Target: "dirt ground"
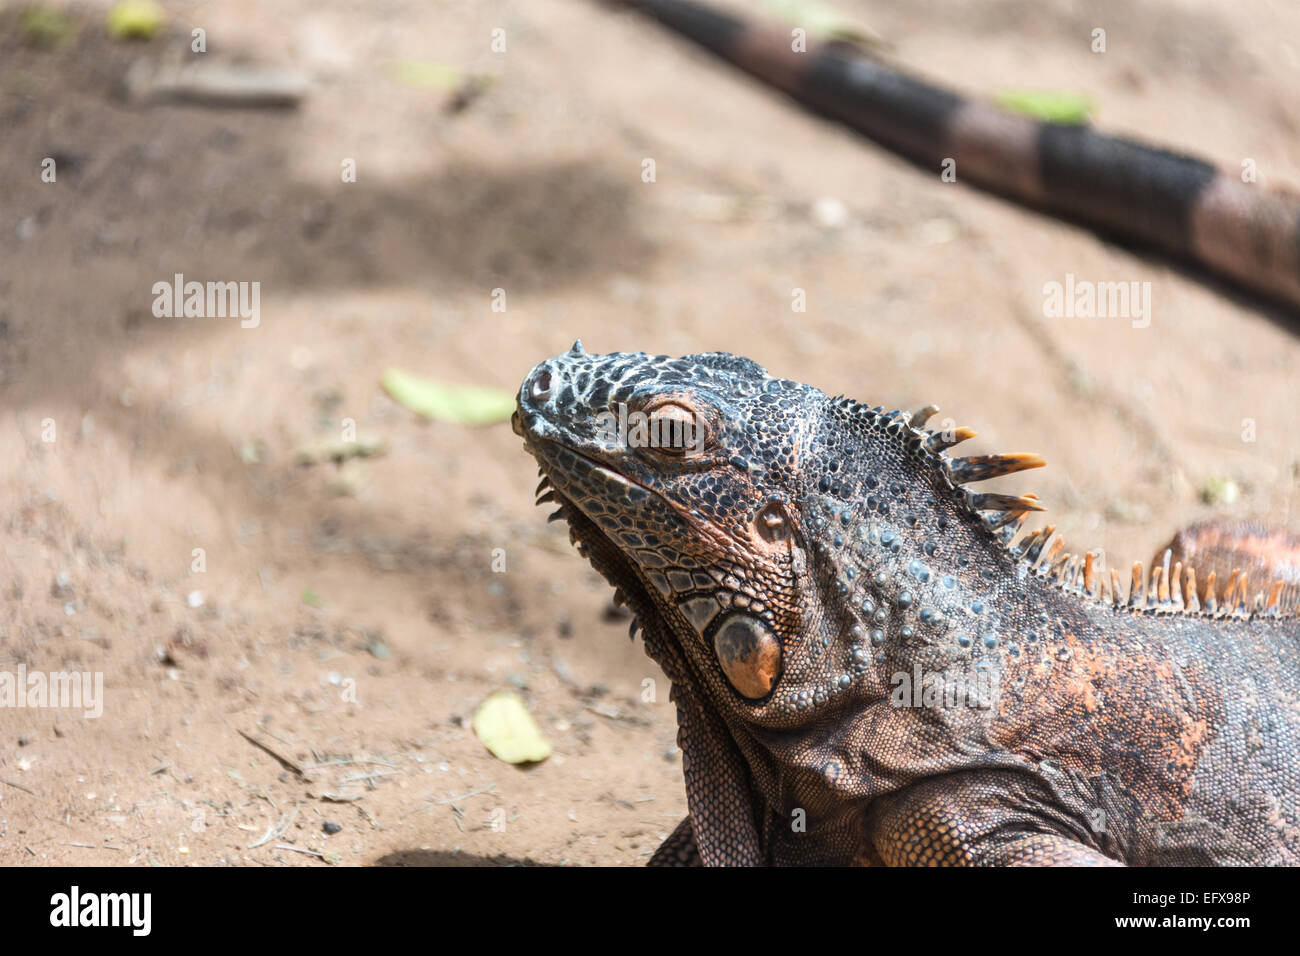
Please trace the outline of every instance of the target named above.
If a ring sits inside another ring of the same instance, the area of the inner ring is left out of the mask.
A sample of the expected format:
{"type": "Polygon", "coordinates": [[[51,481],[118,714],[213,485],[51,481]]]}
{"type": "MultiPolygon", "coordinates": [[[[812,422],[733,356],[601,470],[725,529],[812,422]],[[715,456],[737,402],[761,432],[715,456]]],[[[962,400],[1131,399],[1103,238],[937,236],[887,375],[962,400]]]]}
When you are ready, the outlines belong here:
{"type": "MultiPolygon", "coordinates": [[[[0,863],[12,865],[641,864],[685,812],[668,686],[609,606],[608,590],[531,502],[536,470],[507,423],[479,428],[421,421],[379,388],[384,369],[513,390],[533,364],[581,339],[590,351],[741,351],[780,374],[890,407],[932,403],[980,431],[973,452],[1037,450],[1051,465],[1002,484],[1040,494],[1072,546],[1105,548],[1113,563],[1145,558],[1180,525],[1216,512],[1296,525],[1299,340],[1287,318],[1176,268],[918,170],[780,100],[636,18],[581,0],[171,3],[164,35],[129,45],[105,36],[102,6],[80,8],[78,33],[50,51],[23,42],[15,4],[0,4],[0,668],[103,673],[104,713],[0,708],[0,863]],[[297,111],[130,105],[117,89],[132,60],[186,59],[192,27],[203,27],[212,61],[292,66],[311,76],[311,95],[297,111]],[[491,757],[468,726],[477,705],[501,689],[516,689],[555,746],[549,760],[522,770],[491,757]],[[1095,281],[1150,281],[1153,321],[1043,318],[1043,285],[1070,274],[1095,281]],[[261,321],[154,318],[152,285],[173,277],[261,282],[261,321]],[[397,67],[416,60],[494,80],[461,112],[397,67]],[[297,465],[298,448],[338,437],[345,418],[386,453],[341,467],[297,465]],[[57,182],[41,182],[43,158],[57,159],[57,182]],[[806,290],[807,313],[791,312],[792,289],[806,290]],[[506,312],[492,312],[492,289],[506,290],[506,312]],[[493,29],[505,29],[506,52],[490,50],[493,29]]],[[[1024,87],[1087,91],[1102,127],[1180,146],[1233,168],[1252,157],[1263,181],[1300,181],[1300,7],[1271,1],[834,0],[885,37],[902,63],[972,93],[1024,87]],[[1107,30],[1107,53],[1088,49],[1096,26],[1107,30]]]]}

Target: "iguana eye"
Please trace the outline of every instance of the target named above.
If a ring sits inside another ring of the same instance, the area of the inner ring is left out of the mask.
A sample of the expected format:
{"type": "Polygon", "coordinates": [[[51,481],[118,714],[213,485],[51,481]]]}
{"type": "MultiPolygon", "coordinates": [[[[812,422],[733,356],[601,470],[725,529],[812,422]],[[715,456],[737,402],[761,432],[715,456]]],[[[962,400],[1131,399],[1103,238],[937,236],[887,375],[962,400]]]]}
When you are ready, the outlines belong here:
{"type": "Polygon", "coordinates": [[[703,446],[703,426],[694,411],[681,404],[667,403],[649,411],[650,445],[665,454],[682,455],[689,451],[699,451],[703,446]]]}

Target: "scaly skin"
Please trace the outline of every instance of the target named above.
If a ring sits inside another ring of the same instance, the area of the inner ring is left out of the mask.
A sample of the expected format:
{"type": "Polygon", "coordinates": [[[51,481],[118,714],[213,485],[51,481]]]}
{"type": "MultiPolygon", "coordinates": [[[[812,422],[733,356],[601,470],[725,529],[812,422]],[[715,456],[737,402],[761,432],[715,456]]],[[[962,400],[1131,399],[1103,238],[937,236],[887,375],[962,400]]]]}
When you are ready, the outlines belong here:
{"type": "Polygon", "coordinates": [[[1300,618],[1267,586],[1257,594],[1238,578],[1207,610],[1181,565],[1133,575],[1138,587],[1128,598],[1095,559],[1066,556],[1041,533],[1015,538],[1035,498],[971,494],[962,484],[1042,463],[1033,455],[951,459],[944,450],[972,433],[927,432],[922,422],[932,411],[890,414],[771,375],[749,360],[716,352],[677,359],[637,354],[592,355],[575,348],[535,367],[520,390],[514,425],[541,466],[543,499],[556,501],[580,549],[628,602],[644,630],[646,649],[672,680],[690,814],[651,862],[659,864],[1300,864],[1300,618]],[[612,433],[602,411],[655,424],[689,421],[702,430],[699,446],[645,447],[643,432],[612,433]]]}

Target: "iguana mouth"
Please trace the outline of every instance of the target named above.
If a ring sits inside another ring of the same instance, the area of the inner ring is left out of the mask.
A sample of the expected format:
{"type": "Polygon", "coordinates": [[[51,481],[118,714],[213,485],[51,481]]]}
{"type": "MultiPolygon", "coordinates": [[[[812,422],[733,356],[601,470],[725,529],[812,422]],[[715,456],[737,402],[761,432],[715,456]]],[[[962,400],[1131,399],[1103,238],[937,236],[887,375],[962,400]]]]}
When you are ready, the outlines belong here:
{"type": "Polygon", "coordinates": [[[622,474],[566,445],[524,433],[526,449],[538,460],[541,479],[537,487],[537,504],[553,503],[558,507],[549,517],[550,522],[563,518],[568,523],[570,540],[589,563],[615,590],[613,599],[616,606],[626,605],[633,614],[628,636],[634,636],[638,627],[648,629],[657,618],[658,610],[647,587],[626,555],[596,522],[568,495],[557,488],[551,476],[552,467],[545,455],[538,454],[533,442],[546,442],[573,455],[591,469],[640,489],[662,501],[662,496],[627,478],[622,474]]]}

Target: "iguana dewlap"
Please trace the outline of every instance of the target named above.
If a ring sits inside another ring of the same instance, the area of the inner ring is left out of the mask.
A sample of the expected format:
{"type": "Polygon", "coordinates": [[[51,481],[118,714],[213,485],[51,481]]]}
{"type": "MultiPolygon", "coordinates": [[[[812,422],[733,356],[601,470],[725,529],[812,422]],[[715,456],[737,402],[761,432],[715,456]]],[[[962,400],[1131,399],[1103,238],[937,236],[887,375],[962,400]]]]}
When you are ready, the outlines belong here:
{"type": "Polygon", "coordinates": [[[926,431],[933,406],[912,414],[887,412],[770,375],[752,361],[719,352],[674,358],[641,354],[591,355],[579,345],[537,366],[521,386],[514,425],[542,468],[541,499],[557,502],[579,549],[632,607],[650,653],[672,681],[690,814],[652,861],[717,864],[1300,864],[1300,619],[1277,586],[1238,574],[1199,598],[1207,579],[1180,562],[1132,571],[1130,587],[1093,555],[1067,556],[1050,532],[1018,533],[1027,511],[1042,510],[1034,497],[971,493],[967,484],[1043,463],[1034,455],[951,458],[946,450],[974,433],[926,431]]]}
{"type": "Polygon", "coordinates": [[[746,20],[689,0],[616,0],[616,4],[635,8],[804,105],[843,123],[938,175],[948,166],[957,179],[1194,263],[1293,309],[1300,308],[1300,194],[1243,180],[1242,169],[1225,171],[1204,160],[1121,137],[1102,134],[1090,126],[1042,122],[954,92],[907,74],[849,44],[808,42],[806,50],[796,48],[791,29],[746,20]]]}

